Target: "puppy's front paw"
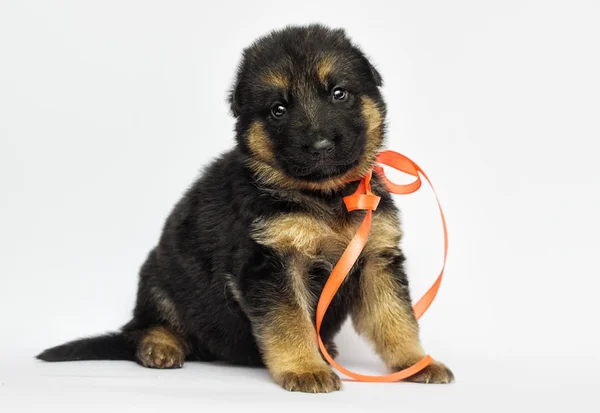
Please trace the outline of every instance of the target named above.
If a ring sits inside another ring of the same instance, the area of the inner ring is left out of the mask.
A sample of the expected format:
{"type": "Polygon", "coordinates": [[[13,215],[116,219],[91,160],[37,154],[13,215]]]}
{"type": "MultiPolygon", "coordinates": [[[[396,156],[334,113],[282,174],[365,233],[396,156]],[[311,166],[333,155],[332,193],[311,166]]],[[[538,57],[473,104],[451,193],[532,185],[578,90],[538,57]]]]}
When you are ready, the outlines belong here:
{"type": "Polygon", "coordinates": [[[340,390],[341,386],[341,382],[339,378],[332,370],[328,369],[329,370],[319,370],[299,373],[291,372],[282,373],[277,380],[284,389],[291,391],[295,391],[311,393],[327,393],[340,390]]]}
{"type": "Polygon", "coordinates": [[[451,370],[441,362],[433,361],[429,366],[412,376],[408,377],[405,381],[420,383],[435,384],[445,384],[449,383],[454,382],[454,376],[451,370]]]}

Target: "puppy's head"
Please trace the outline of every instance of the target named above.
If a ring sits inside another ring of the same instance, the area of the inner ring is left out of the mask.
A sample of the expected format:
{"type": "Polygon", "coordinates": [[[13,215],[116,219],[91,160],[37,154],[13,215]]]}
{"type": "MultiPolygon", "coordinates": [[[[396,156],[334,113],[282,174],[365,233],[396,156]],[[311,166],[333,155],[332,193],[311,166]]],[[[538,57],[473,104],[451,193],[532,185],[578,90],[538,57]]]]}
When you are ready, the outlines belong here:
{"type": "Polygon", "coordinates": [[[249,155],[250,165],[260,178],[270,184],[293,188],[332,191],[368,173],[382,144],[385,113],[385,106],[379,91],[382,81],[380,75],[358,48],[351,43],[342,30],[332,30],[319,25],[289,27],[261,38],[244,51],[234,88],[230,95],[231,110],[237,118],[237,144],[249,155]]]}

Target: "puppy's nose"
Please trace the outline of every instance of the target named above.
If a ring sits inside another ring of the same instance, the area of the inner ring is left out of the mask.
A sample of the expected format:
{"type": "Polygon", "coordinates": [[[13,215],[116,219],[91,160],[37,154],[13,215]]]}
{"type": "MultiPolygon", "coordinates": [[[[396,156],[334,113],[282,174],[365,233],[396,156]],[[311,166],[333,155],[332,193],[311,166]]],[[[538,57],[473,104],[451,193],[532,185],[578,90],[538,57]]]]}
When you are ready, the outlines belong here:
{"type": "Polygon", "coordinates": [[[310,150],[310,152],[314,155],[327,154],[332,152],[334,148],[334,144],[331,140],[325,139],[320,139],[311,145],[310,150]]]}

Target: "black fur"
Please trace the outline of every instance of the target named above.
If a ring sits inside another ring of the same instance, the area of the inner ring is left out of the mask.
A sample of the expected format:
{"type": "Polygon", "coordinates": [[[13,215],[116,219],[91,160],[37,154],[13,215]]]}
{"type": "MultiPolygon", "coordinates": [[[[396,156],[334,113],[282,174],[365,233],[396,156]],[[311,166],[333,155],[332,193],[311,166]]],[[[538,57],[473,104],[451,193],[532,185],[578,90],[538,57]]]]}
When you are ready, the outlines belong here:
{"type": "MultiPolygon", "coordinates": [[[[312,182],[324,181],[344,173],[357,164],[365,153],[366,135],[359,97],[368,95],[385,114],[385,106],[378,89],[382,78],[359,49],[352,45],[343,31],[314,26],[288,28],[266,36],[246,50],[230,99],[231,109],[237,120],[236,128],[237,146],[214,161],[178,202],[166,222],[158,244],[149,254],[140,271],[139,285],[133,318],[119,333],[76,341],[46,350],[37,357],[47,361],[98,359],[134,360],[136,343],[144,330],[152,326],[162,325],[179,334],[189,347],[187,359],[218,360],[247,365],[263,365],[263,360],[249,319],[258,319],[277,303],[288,299],[285,263],[280,255],[256,242],[249,234],[254,221],[289,212],[321,210],[341,221],[350,219],[360,223],[363,212],[346,212],[342,198],[355,190],[357,181],[328,191],[286,188],[264,184],[248,166],[254,156],[248,145],[247,130],[257,118],[266,125],[266,133],[274,149],[276,164],[271,167],[281,169],[290,177],[312,182]],[[258,80],[258,74],[265,67],[289,74],[292,79],[305,78],[311,94],[303,101],[292,93],[286,96],[264,87],[258,80]],[[310,69],[324,55],[339,57],[338,65],[321,90],[310,69]],[[305,148],[319,139],[330,139],[336,144],[333,153],[318,159],[305,148]],[[339,83],[351,94],[343,103],[331,103],[331,88],[339,83]],[[288,109],[286,119],[276,121],[270,113],[273,102],[284,101],[288,109]],[[244,299],[240,304],[226,282],[232,279],[244,299]],[[305,105],[310,105],[316,119],[310,120],[305,105]]],[[[346,318],[359,281],[361,262],[334,300],[325,320],[322,334],[326,342],[330,342],[346,318]]],[[[319,295],[334,262],[316,261],[310,273],[310,288],[315,296],[319,295]]],[[[396,211],[390,196],[374,177],[374,191],[383,197],[377,212],[396,211]]]]}
{"type": "Polygon", "coordinates": [[[123,333],[113,333],[100,336],[81,339],[72,341],[56,347],[46,350],[37,356],[37,358],[46,361],[93,360],[135,360],[135,343],[127,341],[123,333]]]}

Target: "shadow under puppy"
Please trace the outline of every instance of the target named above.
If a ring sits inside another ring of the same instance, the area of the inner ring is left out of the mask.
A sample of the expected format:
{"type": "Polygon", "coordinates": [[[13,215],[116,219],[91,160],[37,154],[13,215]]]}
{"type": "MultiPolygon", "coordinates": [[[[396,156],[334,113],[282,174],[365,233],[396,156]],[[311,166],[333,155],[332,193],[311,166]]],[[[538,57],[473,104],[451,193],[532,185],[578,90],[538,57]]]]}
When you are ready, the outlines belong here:
{"type": "MultiPolygon", "coordinates": [[[[360,178],[371,170],[384,139],[385,104],[380,93],[381,77],[362,52],[350,42],[343,30],[332,30],[318,24],[274,31],[246,48],[229,101],[236,120],[236,147],[215,160],[177,203],[167,220],[157,246],[150,252],[140,271],[138,294],[132,320],[116,333],[78,340],[46,350],[37,357],[47,361],[103,359],[128,359],[153,368],[178,368],[187,360],[218,360],[253,366],[266,365],[275,381],[290,391],[328,392],[340,389],[340,380],[323,359],[317,345],[314,322],[316,302],[330,272],[363,219],[365,211],[346,212],[342,198],[354,192],[360,178]]],[[[332,354],[336,354],[333,338],[349,315],[357,331],[370,340],[391,371],[406,368],[424,356],[413,311],[399,243],[401,236],[398,212],[382,183],[374,175],[373,190],[382,199],[373,216],[372,232],[362,255],[332,303],[323,323],[322,336],[332,354]]],[[[438,361],[407,380],[428,383],[448,383],[454,379],[450,370],[438,361]]]]}

